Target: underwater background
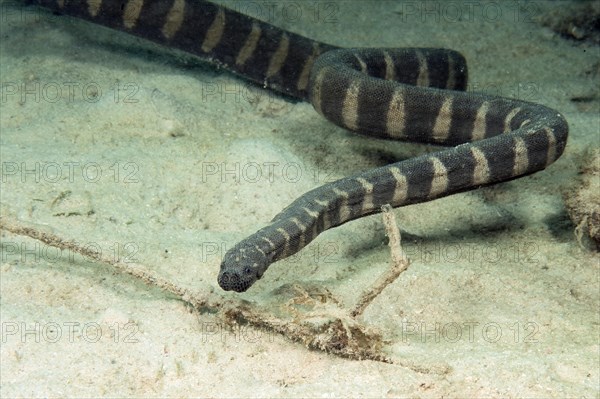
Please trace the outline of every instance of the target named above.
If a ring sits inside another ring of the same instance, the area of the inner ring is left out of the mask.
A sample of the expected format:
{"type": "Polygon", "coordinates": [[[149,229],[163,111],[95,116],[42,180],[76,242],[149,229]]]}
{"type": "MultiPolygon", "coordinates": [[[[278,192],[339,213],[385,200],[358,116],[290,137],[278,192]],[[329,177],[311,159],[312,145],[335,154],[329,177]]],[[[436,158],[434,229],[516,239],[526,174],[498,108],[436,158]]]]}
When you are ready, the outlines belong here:
{"type": "Polygon", "coordinates": [[[344,314],[388,266],[390,255],[381,215],[366,217],[327,231],[295,257],[276,263],[246,294],[224,293],[215,282],[223,252],[260,227],[304,192],[344,176],[437,149],[431,146],[385,141],[352,134],[324,120],[308,103],[292,102],[185,54],[131,36],[16,1],[2,1],[0,143],[2,219],[69,240],[123,264],[136,264],[204,299],[200,307],[183,300],[72,251],[3,230],[0,290],[2,331],[0,388],[2,397],[74,396],[181,397],[599,397],[599,258],[594,245],[568,216],[564,199],[579,189],[581,172],[600,145],[599,92],[598,2],[572,1],[447,1],[224,1],[219,3],[314,39],[345,47],[444,47],[463,52],[469,65],[469,90],[540,103],[562,112],[570,126],[569,142],[562,157],[544,171],[517,180],[394,210],[411,267],[373,301],[358,320],[349,321],[344,314]],[[309,342],[306,337],[340,333],[355,345],[343,358],[332,353],[349,342],[309,342]]]}

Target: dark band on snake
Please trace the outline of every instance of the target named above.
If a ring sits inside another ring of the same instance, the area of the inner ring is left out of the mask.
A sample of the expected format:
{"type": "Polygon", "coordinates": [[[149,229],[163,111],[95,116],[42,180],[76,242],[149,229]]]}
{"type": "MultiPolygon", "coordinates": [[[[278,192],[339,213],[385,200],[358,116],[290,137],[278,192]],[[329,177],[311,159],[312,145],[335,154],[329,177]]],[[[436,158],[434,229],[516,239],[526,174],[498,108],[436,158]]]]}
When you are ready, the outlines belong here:
{"type": "Polygon", "coordinates": [[[543,169],[560,157],[567,142],[568,126],[562,115],[547,107],[523,101],[465,92],[467,81],[466,61],[460,53],[444,49],[342,49],[306,38],[209,2],[190,0],[28,0],[58,12],[81,18],[191,53],[265,87],[299,99],[310,101],[318,112],[334,123],[358,133],[384,138],[414,141],[452,146],[447,149],[371,170],[321,186],[301,196],[281,212],[265,227],[238,243],[225,254],[218,278],[219,285],[225,290],[244,291],[260,278],[270,265],[299,251],[324,231],[354,219],[378,212],[385,203],[395,207],[426,201],[464,191],[521,177],[543,169]]]}

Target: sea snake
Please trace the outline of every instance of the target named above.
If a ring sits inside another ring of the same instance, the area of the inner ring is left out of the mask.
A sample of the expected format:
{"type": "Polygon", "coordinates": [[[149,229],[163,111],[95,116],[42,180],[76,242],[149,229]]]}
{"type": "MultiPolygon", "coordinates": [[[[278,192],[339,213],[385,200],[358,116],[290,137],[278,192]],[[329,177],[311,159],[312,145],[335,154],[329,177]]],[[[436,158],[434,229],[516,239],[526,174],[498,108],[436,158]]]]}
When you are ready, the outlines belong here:
{"type": "Polygon", "coordinates": [[[354,132],[385,138],[424,142],[450,146],[444,150],[374,169],[324,185],[304,194],[283,210],[265,227],[238,243],[225,253],[217,281],[224,290],[245,291],[264,274],[269,265],[299,251],[324,231],[354,219],[378,212],[385,203],[395,207],[427,201],[459,192],[524,176],[543,169],[560,157],[566,145],[569,127],[562,115],[552,109],[528,102],[465,92],[467,81],[466,61],[460,53],[451,50],[414,48],[342,49],[306,38],[218,5],[200,0],[26,0],[57,12],[81,18],[191,53],[268,88],[302,100],[310,101],[316,110],[331,121],[354,132]]]}

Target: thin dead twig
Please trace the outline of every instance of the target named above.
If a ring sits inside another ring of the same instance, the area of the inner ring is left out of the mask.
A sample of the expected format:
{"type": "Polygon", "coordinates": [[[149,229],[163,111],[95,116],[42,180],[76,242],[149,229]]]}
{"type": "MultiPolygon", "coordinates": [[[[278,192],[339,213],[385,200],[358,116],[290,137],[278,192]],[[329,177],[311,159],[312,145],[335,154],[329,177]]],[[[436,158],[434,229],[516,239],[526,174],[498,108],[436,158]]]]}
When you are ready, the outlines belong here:
{"type": "Polygon", "coordinates": [[[388,236],[391,255],[390,267],[362,294],[355,307],[350,314],[352,317],[356,317],[363,313],[366,308],[385,288],[396,280],[400,274],[406,270],[410,264],[410,261],[404,252],[401,247],[401,237],[392,208],[388,203],[382,207],[383,222],[388,236]]]}

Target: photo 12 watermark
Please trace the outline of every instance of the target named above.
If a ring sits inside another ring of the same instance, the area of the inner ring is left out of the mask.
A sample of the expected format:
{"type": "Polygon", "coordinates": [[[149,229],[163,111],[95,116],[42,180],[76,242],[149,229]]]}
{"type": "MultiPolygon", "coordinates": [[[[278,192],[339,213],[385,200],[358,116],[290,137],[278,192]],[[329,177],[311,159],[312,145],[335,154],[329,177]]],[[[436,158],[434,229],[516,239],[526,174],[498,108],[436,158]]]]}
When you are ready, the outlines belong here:
{"type": "MultiPolygon", "coordinates": [[[[319,240],[312,243],[296,253],[286,258],[279,261],[282,265],[286,264],[296,264],[305,262],[310,264],[317,265],[335,264],[341,262],[343,258],[339,242],[319,240]]],[[[197,248],[198,258],[201,263],[220,263],[226,253],[234,244],[230,242],[220,241],[222,242],[213,241],[209,242],[201,242],[197,248]]]]}
{"type": "Polygon", "coordinates": [[[535,23],[535,18],[541,14],[541,3],[534,1],[504,1],[456,0],[425,0],[423,1],[402,1],[394,4],[393,12],[400,17],[400,22],[406,23],[410,22],[431,23],[490,23],[505,19],[518,23],[535,23]]]}
{"type": "Polygon", "coordinates": [[[299,182],[303,179],[314,184],[323,184],[335,181],[337,178],[334,172],[336,164],[333,160],[329,160],[327,164],[320,166],[310,166],[302,163],[294,162],[266,161],[256,162],[252,161],[242,162],[225,162],[205,161],[200,164],[200,181],[203,183],[211,182],[226,183],[248,183],[252,184],[260,182],[266,182],[270,183],[281,182],[294,184],[299,182]]]}
{"type": "MultiPolygon", "coordinates": [[[[0,258],[2,262],[18,261],[22,263],[33,263],[37,264],[41,263],[54,264],[62,263],[73,264],[77,263],[81,252],[66,248],[65,249],[39,242],[18,242],[2,240],[0,247],[0,258]]],[[[77,247],[93,259],[109,261],[113,263],[139,263],[138,255],[145,249],[146,245],[138,242],[114,242],[104,243],[71,241],[72,247],[77,247]]]]}
{"type": "Polygon", "coordinates": [[[0,82],[0,103],[5,104],[13,102],[23,105],[30,103],[45,103],[52,104],[61,102],[66,103],[84,102],[87,103],[96,103],[107,97],[116,104],[135,104],[140,101],[139,96],[140,88],[138,84],[133,82],[121,83],[115,83],[109,87],[105,87],[100,83],[92,81],[85,82],[71,81],[50,81],[44,82],[35,80],[27,81],[4,81],[0,82]]]}
{"type": "Polygon", "coordinates": [[[91,183],[109,182],[128,185],[140,182],[140,165],[133,161],[115,162],[108,164],[92,161],[2,161],[0,176],[2,183],[14,182],[25,183],[76,183],[80,182],[91,183]]]}
{"type": "Polygon", "coordinates": [[[139,332],[139,327],[133,322],[104,324],[92,321],[83,322],[79,321],[45,322],[3,321],[1,324],[1,343],[5,344],[11,341],[17,341],[24,344],[37,343],[79,343],[83,342],[88,343],[96,343],[102,340],[117,343],[125,343],[130,344],[139,342],[138,336],[139,332]]]}
{"type": "Polygon", "coordinates": [[[419,242],[415,244],[408,242],[403,245],[405,255],[413,261],[415,261],[426,264],[457,264],[461,263],[484,264],[502,264],[506,263],[529,264],[538,264],[540,261],[537,257],[539,253],[539,245],[534,241],[528,241],[524,240],[501,244],[492,242],[485,243],[461,241],[452,243],[444,242],[436,242],[426,245],[419,242]]]}
{"type": "Polygon", "coordinates": [[[455,343],[460,342],[475,343],[479,342],[496,343],[500,341],[517,344],[531,344],[538,343],[540,338],[539,335],[540,331],[539,324],[531,321],[521,322],[515,322],[510,324],[491,321],[481,322],[472,321],[464,322],[438,322],[410,321],[402,320],[397,331],[403,343],[413,342],[428,343],[455,343]]]}
{"type": "Polygon", "coordinates": [[[329,24],[335,24],[339,23],[340,3],[335,1],[319,0],[316,1],[268,0],[255,1],[253,0],[225,0],[220,3],[229,9],[248,16],[270,23],[275,23],[279,22],[286,23],[307,23],[316,24],[320,23],[329,24]]]}

